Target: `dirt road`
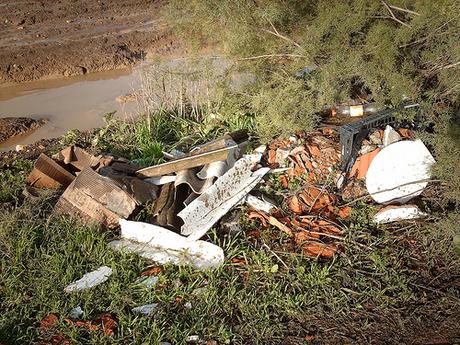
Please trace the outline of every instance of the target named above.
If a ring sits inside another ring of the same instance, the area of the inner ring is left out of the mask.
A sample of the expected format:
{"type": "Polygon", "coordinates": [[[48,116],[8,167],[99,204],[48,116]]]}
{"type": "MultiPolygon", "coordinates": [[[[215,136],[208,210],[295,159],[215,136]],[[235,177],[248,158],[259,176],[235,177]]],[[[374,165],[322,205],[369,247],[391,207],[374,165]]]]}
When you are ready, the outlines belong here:
{"type": "Polygon", "coordinates": [[[0,84],[74,75],[126,67],[144,58],[147,54],[155,56],[161,56],[173,54],[179,50],[178,46],[159,19],[159,10],[165,1],[143,0],[29,0],[18,1],[3,0],[0,4],[0,84]]]}

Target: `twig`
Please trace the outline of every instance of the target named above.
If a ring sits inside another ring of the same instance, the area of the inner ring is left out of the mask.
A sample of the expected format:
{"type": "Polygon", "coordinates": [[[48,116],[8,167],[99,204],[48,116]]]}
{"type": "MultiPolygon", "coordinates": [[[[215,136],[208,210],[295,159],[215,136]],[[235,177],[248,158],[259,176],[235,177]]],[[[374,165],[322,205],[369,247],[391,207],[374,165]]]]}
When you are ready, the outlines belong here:
{"type": "Polygon", "coordinates": [[[395,6],[396,5],[388,5],[390,8],[404,12],[412,14],[419,16],[420,16],[420,14],[414,11],[407,9],[395,6]]]}
{"type": "Polygon", "coordinates": [[[460,65],[460,61],[457,62],[452,64],[449,64],[449,65],[439,68],[439,70],[442,70],[452,68],[457,66],[460,65]]]}
{"type": "Polygon", "coordinates": [[[277,37],[287,41],[293,44],[297,47],[302,49],[302,47],[298,43],[291,39],[279,33],[275,26],[273,24],[269,19],[268,21],[274,30],[272,31],[266,29],[262,29],[262,31],[264,31],[273,35],[277,37]]]}
{"type": "Polygon", "coordinates": [[[390,7],[386,2],[382,0],[383,5],[384,5],[390,14],[390,18],[394,20],[402,25],[406,26],[407,27],[411,28],[412,27],[408,24],[404,22],[397,18],[393,12],[390,7]]]}
{"type": "Polygon", "coordinates": [[[289,270],[289,266],[272,250],[269,246],[264,243],[263,242],[263,246],[269,250],[283,265],[285,268],[289,270]]]}
{"type": "Polygon", "coordinates": [[[305,55],[295,54],[291,54],[285,53],[287,54],[267,54],[255,56],[246,57],[237,59],[239,61],[251,60],[267,58],[306,58],[306,56],[305,55]]]}

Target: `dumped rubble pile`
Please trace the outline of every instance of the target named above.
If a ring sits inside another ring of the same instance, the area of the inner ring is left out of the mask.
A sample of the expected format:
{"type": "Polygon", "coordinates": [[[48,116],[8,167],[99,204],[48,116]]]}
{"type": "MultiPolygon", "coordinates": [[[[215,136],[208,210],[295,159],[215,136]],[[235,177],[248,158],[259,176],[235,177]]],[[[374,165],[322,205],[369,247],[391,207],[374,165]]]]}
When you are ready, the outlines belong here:
{"type": "MultiPolygon", "coordinates": [[[[54,208],[54,213],[74,215],[87,222],[97,222],[108,228],[121,228],[120,239],[108,244],[111,249],[133,252],[158,263],[188,264],[200,269],[218,268],[225,260],[224,251],[215,244],[202,240],[203,236],[234,208],[245,203],[249,209],[247,217],[262,226],[283,233],[292,250],[313,257],[330,257],[341,252],[351,208],[347,203],[363,196],[372,198],[377,203],[386,205],[375,216],[375,223],[383,223],[426,216],[417,206],[404,204],[421,193],[430,180],[430,168],[435,162],[429,151],[420,140],[410,140],[413,134],[403,127],[396,131],[388,125],[385,130],[376,128],[361,136],[362,142],[347,143],[357,150],[346,155],[350,161],[344,163],[345,142],[340,132],[330,128],[309,132],[300,132],[286,140],[275,140],[267,146],[260,146],[249,155],[244,152],[248,145],[248,134],[243,131],[232,133],[195,148],[188,153],[175,150],[164,154],[165,162],[154,166],[142,168],[122,158],[109,155],[93,156],[77,146],[68,147],[52,157],[41,154],[27,180],[29,193],[34,193],[38,189],[65,189],[54,208]],[[267,199],[259,185],[267,185],[266,174],[274,174],[282,189],[283,199],[278,204],[267,199]],[[148,216],[145,223],[133,221],[142,208],[148,216]]],[[[107,275],[99,276],[97,271],[89,272],[102,281],[107,279],[107,275]]]]}

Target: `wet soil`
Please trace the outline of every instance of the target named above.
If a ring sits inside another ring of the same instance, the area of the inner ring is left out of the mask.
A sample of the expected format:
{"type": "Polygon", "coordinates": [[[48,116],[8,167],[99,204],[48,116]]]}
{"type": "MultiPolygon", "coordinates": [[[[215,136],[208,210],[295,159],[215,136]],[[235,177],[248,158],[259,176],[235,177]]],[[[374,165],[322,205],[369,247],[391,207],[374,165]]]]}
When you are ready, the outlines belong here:
{"type": "Polygon", "coordinates": [[[20,82],[66,76],[80,75],[100,71],[118,69],[130,66],[149,55],[154,57],[176,54],[180,49],[177,43],[159,18],[164,1],[140,0],[82,1],[69,0],[49,1],[28,0],[26,1],[4,1],[0,3],[0,84],[20,82]]]}
{"type": "Polygon", "coordinates": [[[40,127],[47,122],[44,120],[35,120],[30,118],[20,117],[8,117],[4,118],[0,118],[0,143],[2,143],[9,139],[20,135],[24,135],[29,133],[40,127]]]}

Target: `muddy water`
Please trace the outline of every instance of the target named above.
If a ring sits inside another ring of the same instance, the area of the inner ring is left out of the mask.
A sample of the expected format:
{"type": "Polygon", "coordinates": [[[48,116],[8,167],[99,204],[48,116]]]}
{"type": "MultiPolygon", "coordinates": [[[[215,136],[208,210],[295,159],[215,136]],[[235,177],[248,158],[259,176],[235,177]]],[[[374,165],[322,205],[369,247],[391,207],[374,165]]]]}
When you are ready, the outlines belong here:
{"type": "Polygon", "coordinates": [[[31,117],[37,119],[45,118],[49,120],[47,124],[30,134],[16,137],[0,146],[2,150],[14,148],[18,144],[29,144],[43,138],[56,138],[71,129],[78,129],[85,130],[103,125],[103,115],[109,112],[117,111],[117,116],[124,118],[129,118],[138,113],[138,102],[119,103],[117,97],[132,93],[140,87],[142,74],[149,64],[144,64],[132,69],[96,73],[83,76],[43,81],[0,87],[0,117],[31,117]]]}

